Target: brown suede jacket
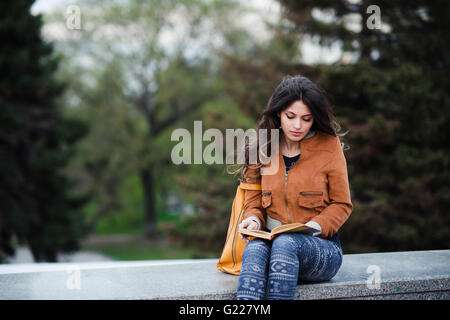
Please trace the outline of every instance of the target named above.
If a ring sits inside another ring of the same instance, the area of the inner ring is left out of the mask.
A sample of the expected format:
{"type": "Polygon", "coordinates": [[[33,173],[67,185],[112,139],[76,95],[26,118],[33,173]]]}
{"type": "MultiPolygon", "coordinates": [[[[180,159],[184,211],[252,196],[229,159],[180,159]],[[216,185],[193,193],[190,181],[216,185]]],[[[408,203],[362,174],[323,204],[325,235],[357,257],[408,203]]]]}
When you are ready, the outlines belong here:
{"type": "MultiPolygon", "coordinates": [[[[287,175],[281,151],[279,152],[278,169],[274,175],[260,174],[260,169],[248,169],[244,176],[244,183],[261,184],[262,191],[245,190],[245,198],[243,219],[252,216],[258,217],[262,224],[261,229],[266,225],[266,216],[279,221],[283,224],[298,222],[303,223],[314,221],[320,225],[322,232],[318,237],[329,238],[333,236],[348,218],[354,208],[351,200],[349,186],[346,160],[341,146],[339,137],[329,135],[318,131],[311,137],[300,141],[301,156],[291,168],[287,175]]],[[[270,162],[263,167],[270,166],[270,162]]]]}

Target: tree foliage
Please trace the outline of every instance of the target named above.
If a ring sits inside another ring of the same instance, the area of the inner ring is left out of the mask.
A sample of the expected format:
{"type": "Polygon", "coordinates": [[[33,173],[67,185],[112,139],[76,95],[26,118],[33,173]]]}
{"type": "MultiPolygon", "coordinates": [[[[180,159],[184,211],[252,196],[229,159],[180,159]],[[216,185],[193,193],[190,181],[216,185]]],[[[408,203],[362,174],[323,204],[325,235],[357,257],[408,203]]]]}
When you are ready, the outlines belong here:
{"type": "MultiPolygon", "coordinates": [[[[317,64],[312,78],[329,94],[336,107],[337,117],[350,132],[345,138],[350,147],[346,154],[348,160],[350,184],[355,208],[350,220],[342,228],[341,237],[348,252],[411,250],[446,248],[450,245],[449,217],[446,211],[450,201],[449,177],[449,152],[445,142],[449,139],[447,127],[450,119],[449,81],[446,72],[449,66],[448,17],[450,10],[448,3],[441,1],[385,1],[377,2],[381,12],[381,29],[369,29],[367,23],[369,1],[300,1],[280,0],[284,16],[295,24],[286,32],[309,36],[325,47],[337,41],[342,45],[343,57],[351,55],[354,61],[342,59],[331,65],[317,64]],[[351,25],[351,21],[357,21],[357,27],[351,25]],[[327,14],[328,19],[323,19],[323,14],[327,14]]],[[[299,73],[307,75],[308,69],[297,67],[286,60],[285,69],[291,66],[289,74],[299,73]]]]}
{"type": "Polygon", "coordinates": [[[450,201],[449,178],[449,153],[445,143],[448,139],[447,127],[450,117],[448,89],[449,81],[446,75],[449,65],[448,19],[444,18],[450,13],[448,4],[442,1],[387,1],[377,2],[381,12],[381,29],[370,29],[367,25],[369,1],[300,1],[280,0],[284,21],[273,27],[273,39],[263,46],[257,47],[252,58],[229,54],[225,55],[225,78],[230,79],[228,88],[231,95],[236,97],[244,109],[256,119],[263,109],[272,90],[285,74],[301,74],[310,78],[325,90],[334,104],[337,117],[344,130],[350,130],[343,140],[350,148],[346,152],[354,211],[340,233],[346,252],[389,251],[447,248],[450,243],[450,234],[446,227],[450,222],[446,209],[450,201]],[[317,63],[310,65],[302,64],[302,55],[294,50],[301,51],[301,45],[304,40],[312,41],[324,47],[339,43],[342,51],[341,59],[331,64],[317,63]],[[276,47],[279,54],[275,56],[272,43],[280,43],[280,33],[283,39],[292,39],[276,47]],[[259,90],[245,90],[257,86],[259,90]]]}
{"type": "Polygon", "coordinates": [[[83,123],[63,116],[59,98],[64,90],[64,84],[55,78],[59,60],[53,53],[52,45],[43,41],[40,36],[41,24],[41,16],[34,16],[30,14],[31,1],[2,2],[1,8],[0,29],[1,44],[0,57],[1,72],[0,79],[0,161],[0,261],[5,260],[14,253],[16,244],[29,245],[35,261],[56,261],[59,251],[67,252],[76,250],[84,233],[83,220],[79,210],[88,198],[71,194],[73,182],[65,177],[62,171],[74,153],[73,144],[83,136],[87,129],[83,123]]]}

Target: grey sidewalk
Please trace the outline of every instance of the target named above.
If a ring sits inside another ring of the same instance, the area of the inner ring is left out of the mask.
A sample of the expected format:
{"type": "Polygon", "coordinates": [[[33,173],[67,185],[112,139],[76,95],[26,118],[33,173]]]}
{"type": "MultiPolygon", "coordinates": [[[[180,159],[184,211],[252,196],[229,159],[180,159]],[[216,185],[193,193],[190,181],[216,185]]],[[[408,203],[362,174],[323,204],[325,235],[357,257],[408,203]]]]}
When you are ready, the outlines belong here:
{"type": "MultiPolygon", "coordinates": [[[[72,254],[61,254],[57,257],[59,262],[80,262],[101,261],[115,261],[107,256],[96,252],[86,251],[79,251],[72,254]]],[[[34,261],[32,255],[30,251],[27,247],[20,247],[16,249],[15,256],[11,258],[9,262],[11,264],[16,264],[33,263],[34,261]]]]}
{"type": "MultiPolygon", "coordinates": [[[[12,266],[0,265],[0,299],[234,299],[238,277],[226,274],[216,270],[216,259],[200,259],[196,260],[176,260],[80,263],[66,263],[23,265],[17,269],[12,266]],[[74,278],[79,285],[74,288],[71,284],[74,278]]],[[[431,251],[419,251],[345,255],[343,265],[338,273],[331,281],[311,284],[301,284],[297,287],[296,299],[450,299],[450,250],[435,250],[431,251]]]]}

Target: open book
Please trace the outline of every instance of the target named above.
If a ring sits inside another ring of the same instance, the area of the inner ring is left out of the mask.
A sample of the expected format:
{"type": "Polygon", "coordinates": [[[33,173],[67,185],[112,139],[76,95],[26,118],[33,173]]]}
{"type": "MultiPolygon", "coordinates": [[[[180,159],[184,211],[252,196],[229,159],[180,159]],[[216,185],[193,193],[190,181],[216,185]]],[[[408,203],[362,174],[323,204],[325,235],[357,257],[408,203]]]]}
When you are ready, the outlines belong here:
{"type": "Polygon", "coordinates": [[[300,223],[292,223],[290,224],[284,224],[273,228],[270,232],[261,230],[252,230],[239,228],[239,232],[245,235],[261,238],[269,240],[272,240],[276,235],[288,232],[312,233],[320,231],[310,227],[304,224],[300,223]]]}

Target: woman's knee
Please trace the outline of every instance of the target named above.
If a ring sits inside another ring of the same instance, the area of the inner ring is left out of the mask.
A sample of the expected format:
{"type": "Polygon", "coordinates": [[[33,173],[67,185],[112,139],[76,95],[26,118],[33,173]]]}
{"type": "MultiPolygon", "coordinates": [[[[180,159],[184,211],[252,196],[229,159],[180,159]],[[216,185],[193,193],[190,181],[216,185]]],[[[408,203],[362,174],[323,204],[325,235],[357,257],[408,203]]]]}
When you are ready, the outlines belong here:
{"type": "Polygon", "coordinates": [[[275,238],[272,247],[272,255],[280,253],[294,257],[295,256],[300,260],[301,258],[309,255],[315,252],[318,248],[318,244],[312,236],[299,233],[286,233],[280,235],[275,238]]]}
{"type": "Polygon", "coordinates": [[[297,250],[296,245],[296,243],[291,234],[287,233],[279,235],[273,240],[272,246],[272,250],[271,248],[272,255],[281,253],[291,255],[295,255],[297,250]]]}
{"type": "Polygon", "coordinates": [[[310,250],[305,251],[301,257],[300,261],[301,267],[300,266],[301,272],[300,278],[306,281],[328,281],[336,275],[342,264],[343,259],[341,248],[325,240],[321,241],[315,242],[315,246],[310,250]]]}
{"type": "Polygon", "coordinates": [[[303,271],[299,276],[300,281],[315,282],[319,282],[328,281],[332,279],[338,272],[340,268],[342,263],[342,259],[338,257],[333,257],[331,262],[330,260],[327,266],[323,266],[320,262],[319,268],[310,270],[300,270],[303,271]]]}

